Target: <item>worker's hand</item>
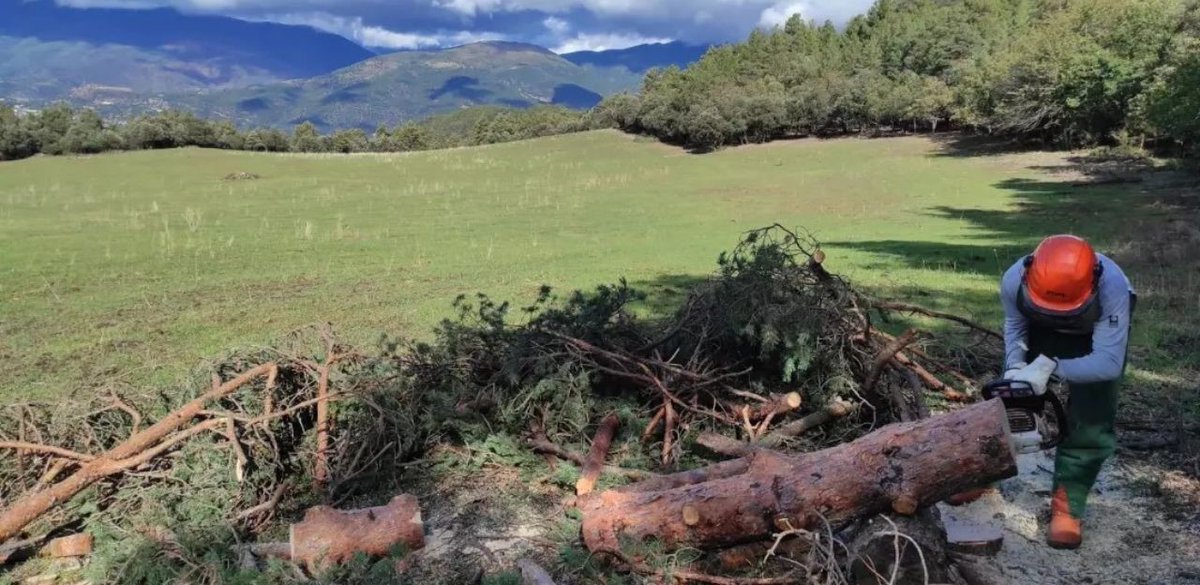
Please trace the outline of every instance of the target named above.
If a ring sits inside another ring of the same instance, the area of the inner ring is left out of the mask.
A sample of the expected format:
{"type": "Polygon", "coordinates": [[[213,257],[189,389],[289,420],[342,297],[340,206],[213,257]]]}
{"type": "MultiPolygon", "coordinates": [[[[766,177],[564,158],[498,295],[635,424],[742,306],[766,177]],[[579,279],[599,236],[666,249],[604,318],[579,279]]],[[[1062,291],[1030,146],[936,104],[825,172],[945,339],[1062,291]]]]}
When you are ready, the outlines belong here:
{"type": "Polygon", "coordinates": [[[1039,355],[1032,363],[1018,370],[1011,375],[1005,375],[1007,379],[1018,381],[1023,381],[1029,383],[1037,395],[1041,395],[1045,392],[1050,379],[1057,366],[1057,361],[1043,355],[1039,355]]]}
{"type": "Polygon", "coordinates": [[[1026,367],[1028,364],[1024,362],[1016,362],[1009,367],[1004,373],[1001,379],[1006,380],[1012,380],[1015,375],[1022,369],[1026,367]]]}

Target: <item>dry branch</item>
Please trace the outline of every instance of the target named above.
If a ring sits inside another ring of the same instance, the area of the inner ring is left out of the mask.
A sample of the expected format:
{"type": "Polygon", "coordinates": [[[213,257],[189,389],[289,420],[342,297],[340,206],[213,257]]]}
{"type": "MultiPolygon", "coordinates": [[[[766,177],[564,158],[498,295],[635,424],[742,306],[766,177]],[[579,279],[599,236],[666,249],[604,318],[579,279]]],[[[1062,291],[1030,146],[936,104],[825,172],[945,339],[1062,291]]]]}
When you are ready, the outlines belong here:
{"type": "Polygon", "coordinates": [[[873,361],[871,369],[863,385],[864,392],[869,392],[873,390],[884,367],[901,351],[906,347],[917,341],[918,335],[916,329],[909,329],[899,337],[892,340],[883,348],[878,352],[873,361]]]}
{"type": "Polygon", "coordinates": [[[265,375],[274,376],[277,365],[270,362],[253,368],[196,398],[148,428],[135,434],[123,443],[85,463],[73,474],[45,489],[26,494],[0,512],[0,543],[20,532],[28,524],[56,506],[69,500],[81,491],[103,478],[133,469],[200,431],[212,428],[210,420],[183,431],[178,430],[194,419],[210,402],[223,398],[256,378],[265,375]]]}
{"type": "Polygon", "coordinates": [[[927,387],[931,390],[941,393],[943,397],[950,401],[959,402],[963,402],[969,399],[968,395],[951,387],[947,384],[936,377],[921,365],[910,359],[898,354],[894,359],[898,364],[907,369],[917,376],[922,382],[927,387]]]}
{"type": "Polygon", "coordinates": [[[16,450],[20,453],[37,453],[51,455],[77,461],[88,462],[96,458],[90,455],[78,453],[70,450],[53,446],[17,441],[0,441],[0,449],[16,450]]]}
{"type": "Polygon", "coordinates": [[[664,437],[662,451],[661,462],[665,466],[670,463],[674,445],[674,436],[678,417],[670,401],[665,399],[663,408],[664,416],[664,437]]]}
{"type": "Polygon", "coordinates": [[[1003,336],[1000,332],[961,316],[934,310],[911,304],[898,302],[880,301],[874,301],[874,306],[881,309],[920,314],[934,318],[952,321],[981,332],[999,340],[1003,340],[1003,336]]]}
{"type": "Polygon", "coordinates": [[[696,441],[697,444],[715,453],[731,457],[743,457],[752,453],[759,448],[754,444],[734,439],[725,435],[709,432],[705,432],[700,434],[696,441]]]}
{"type": "MultiPolygon", "coordinates": [[[[529,438],[525,442],[534,452],[550,454],[564,460],[569,461],[581,466],[585,465],[585,456],[580,453],[566,449],[545,439],[529,438]]],[[[618,476],[633,480],[641,480],[656,477],[656,474],[641,470],[631,469],[609,465],[605,465],[603,469],[604,473],[618,476]]]]}
{"type": "Polygon", "coordinates": [[[780,427],[771,433],[759,439],[758,444],[765,447],[775,447],[792,437],[798,436],[812,429],[823,425],[833,420],[846,416],[855,410],[854,405],[839,398],[834,398],[823,409],[780,427]]]}
{"type": "Polygon", "coordinates": [[[662,421],[666,413],[665,405],[657,410],[655,414],[647,425],[642,435],[642,442],[648,442],[653,437],[654,432],[662,421]]]}
{"type": "Polygon", "coordinates": [[[620,423],[620,417],[615,413],[610,413],[602,420],[592,443],[588,456],[584,462],[581,477],[576,481],[576,495],[584,495],[592,491],[604,467],[606,457],[614,435],[620,423]]]}

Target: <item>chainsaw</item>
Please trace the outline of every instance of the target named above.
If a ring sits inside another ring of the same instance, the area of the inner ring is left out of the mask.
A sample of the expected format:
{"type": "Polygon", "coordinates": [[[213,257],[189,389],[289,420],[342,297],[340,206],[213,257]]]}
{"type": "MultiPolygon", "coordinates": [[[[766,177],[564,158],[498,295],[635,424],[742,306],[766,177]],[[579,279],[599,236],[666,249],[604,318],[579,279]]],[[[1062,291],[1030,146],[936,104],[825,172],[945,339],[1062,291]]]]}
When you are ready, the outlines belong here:
{"type": "Polygon", "coordinates": [[[984,399],[1000,398],[1006,410],[1011,435],[1010,440],[1015,451],[1020,454],[1030,453],[1052,449],[1058,445],[1066,438],[1068,431],[1067,419],[1062,402],[1054,391],[1049,389],[1039,395],[1030,383],[1022,381],[1000,379],[987,384],[982,391],[984,399]],[[1048,414],[1053,414],[1053,422],[1048,420],[1048,414]]]}

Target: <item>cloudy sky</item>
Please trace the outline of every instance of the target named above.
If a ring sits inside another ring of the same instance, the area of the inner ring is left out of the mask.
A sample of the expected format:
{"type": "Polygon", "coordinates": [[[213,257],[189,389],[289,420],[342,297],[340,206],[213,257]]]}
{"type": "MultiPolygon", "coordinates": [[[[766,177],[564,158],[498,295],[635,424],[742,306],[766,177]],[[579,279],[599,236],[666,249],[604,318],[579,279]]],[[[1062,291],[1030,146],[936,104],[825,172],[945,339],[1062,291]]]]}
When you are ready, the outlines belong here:
{"type": "Polygon", "coordinates": [[[622,48],[642,43],[680,40],[696,44],[740,40],[756,26],[770,27],[782,23],[794,12],[816,21],[831,20],[839,24],[868,8],[872,0],[56,0],[59,4],[80,7],[140,8],[170,6],[189,12],[222,14],[247,19],[309,25],[342,35],[367,46],[404,49],[454,45],[479,40],[511,40],[537,43],[560,52],[622,48]]]}

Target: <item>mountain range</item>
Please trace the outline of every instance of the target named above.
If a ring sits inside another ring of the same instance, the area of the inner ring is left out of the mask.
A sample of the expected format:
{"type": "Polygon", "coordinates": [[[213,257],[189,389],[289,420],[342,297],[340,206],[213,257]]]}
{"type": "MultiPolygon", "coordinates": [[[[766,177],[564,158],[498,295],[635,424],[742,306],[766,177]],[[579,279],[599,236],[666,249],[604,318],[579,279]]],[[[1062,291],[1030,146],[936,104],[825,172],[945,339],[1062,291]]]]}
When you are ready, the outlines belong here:
{"type": "Polygon", "coordinates": [[[443,50],[401,52],[375,57],[325,75],[259,86],[174,96],[172,102],[207,117],[237,120],[244,125],[285,127],[308,121],[323,130],[356,127],[371,130],[381,124],[389,125],[476,105],[497,105],[522,108],[540,104],[553,104],[588,109],[609,93],[635,88],[640,82],[640,76],[624,68],[598,68],[579,65],[536,45],[501,42],[481,42],[443,50]]]}
{"type": "Polygon", "coordinates": [[[372,128],[474,105],[527,106],[546,103],[579,108],[591,107],[604,95],[638,88],[643,73],[654,66],[685,66],[700,57],[707,48],[674,42],[609,51],[587,51],[558,55],[539,46],[518,43],[487,42],[429,51],[402,51],[379,55],[344,37],[308,27],[184,13],[167,8],[139,10],[63,7],[52,0],[0,0],[0,100],[36,107],[58,100],[95,108],[108,115],[127,116],[146,111],[180,106],[206,116],[228,118],[243,126],[263,125],[285,127],[308,119],[323,128],[357,127],[372,128]]]}

